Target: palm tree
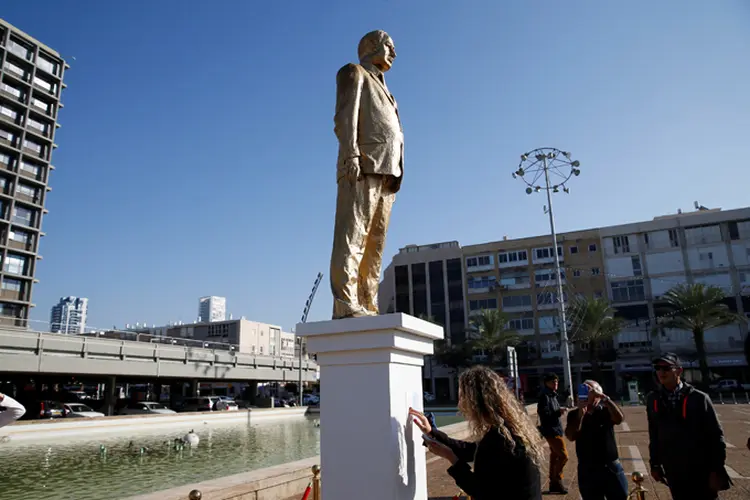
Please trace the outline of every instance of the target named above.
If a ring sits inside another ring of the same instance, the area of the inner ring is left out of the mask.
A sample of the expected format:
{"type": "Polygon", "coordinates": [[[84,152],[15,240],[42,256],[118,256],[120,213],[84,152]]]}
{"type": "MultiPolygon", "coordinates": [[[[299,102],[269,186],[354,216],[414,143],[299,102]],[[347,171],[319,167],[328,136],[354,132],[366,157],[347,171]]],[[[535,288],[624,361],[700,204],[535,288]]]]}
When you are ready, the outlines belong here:
{"type": "Polygon", "coordinates": [[[709,384],[710,377],[705,344],[705,332],[711,329],[739,322],[741,317],[735,313],[731,312],[728,306],[721,301],[725,298],[724,290],[715,286],[695,283],[677,285],[666,292],[663,297],[665,301],[663,308],[663,314],[664,318],[659,325],[660,330],[667,329],[677,329],[691,331],[693,336],[703,384],[709,384]]]}
{"type": "Polygon", "coordinates": [[[570,332],[569,341],[579,345],[588,344],[588,356],[592,371],[592,375],[595,380],[601,380],[601,361],[599,357],[599,350],[601,343],[610,340],[622,329],[623,323],[622,319],[614,316],[616,311],[605,298],[578,297],[573,302],[570,312],[570,332]]]}
{"type": "Polygon", "coordinates": [[[507,346],[514,346],[520,343],[521,337],[513,330],[508,330],[507,326],[509,319],[504,313],[494,310],[483,310],[471,319],[471,332],[474,336],[470,341],[472,345],[475,349],[482,350],[487,356],[487,364],[492,366],[494,362],[496,354],[503,351],[507,346]]]}

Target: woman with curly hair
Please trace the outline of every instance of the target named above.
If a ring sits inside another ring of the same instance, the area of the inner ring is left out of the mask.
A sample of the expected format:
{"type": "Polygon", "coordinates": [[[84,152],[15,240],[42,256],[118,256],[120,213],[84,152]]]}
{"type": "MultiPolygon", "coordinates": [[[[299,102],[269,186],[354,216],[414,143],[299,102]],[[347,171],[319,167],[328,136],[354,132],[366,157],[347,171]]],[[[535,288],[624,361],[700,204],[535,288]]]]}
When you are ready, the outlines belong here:
{"type": "Polygon", "coordinates": [[[449,438],[446,434],[433,427],[425,415],[418,411],[409,409],[415,423],[426,436],[425,443],[431,452],[452,462],[448,472],[454,479],[458,487],[475,500],[486,500],[502,498],[517,500],[542,500],[540,466],[543,459],[542,439],[535,425],[526,414],[522,406],[500,377],[493,371],[485,367],[477,366],[465,371],[459,378],[459,409],[468,422],[473,436],[472,441],[462,441],[449,438]],[[468,465],[473,462],[473,469],[468,465]]]}

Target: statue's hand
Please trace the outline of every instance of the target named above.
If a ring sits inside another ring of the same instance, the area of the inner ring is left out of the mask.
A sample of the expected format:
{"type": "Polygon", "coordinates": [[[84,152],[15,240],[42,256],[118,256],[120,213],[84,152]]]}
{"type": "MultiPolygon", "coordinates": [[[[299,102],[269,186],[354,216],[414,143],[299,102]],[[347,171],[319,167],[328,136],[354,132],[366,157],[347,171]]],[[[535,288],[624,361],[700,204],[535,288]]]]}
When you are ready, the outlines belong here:
{"type": "Polygon", "coordinates": [[[347,160],[346,159],[342,168],[343,172],[350,184],[353,185],[359,180],[361,173],[360,163],[358,157],[354,157],[347,160]]]}

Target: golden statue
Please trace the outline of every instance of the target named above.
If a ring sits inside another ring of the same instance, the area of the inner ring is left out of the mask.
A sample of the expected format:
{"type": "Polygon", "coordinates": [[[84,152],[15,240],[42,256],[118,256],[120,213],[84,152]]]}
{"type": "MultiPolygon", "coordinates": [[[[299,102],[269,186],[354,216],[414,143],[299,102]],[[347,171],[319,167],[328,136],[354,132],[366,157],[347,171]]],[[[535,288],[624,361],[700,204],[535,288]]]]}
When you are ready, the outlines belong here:
{"type": "Polygon", "coordinates": [[[337,73],[337,94],[334,130],[339,142],[337,169],[337,197],[333,246],[330,271],[331,286],[334,300],[333,319],[378,315],[377,295],[386,236],[392,207],[403,176],[403,132],[395,100],[386,87],[384,75],[391,67],[396,57],[393,41],[386,32],[378,30],[366,34],[361,40],[358,47],[359,64],[347,64],[337,73]]]}

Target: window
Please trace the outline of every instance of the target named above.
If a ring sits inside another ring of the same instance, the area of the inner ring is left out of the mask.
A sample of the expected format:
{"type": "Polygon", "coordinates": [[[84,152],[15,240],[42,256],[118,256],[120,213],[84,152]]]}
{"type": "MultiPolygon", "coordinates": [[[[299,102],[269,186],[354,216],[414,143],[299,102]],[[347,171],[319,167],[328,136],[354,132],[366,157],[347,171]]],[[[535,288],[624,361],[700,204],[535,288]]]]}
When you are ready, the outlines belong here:
{"type": "Polygon", "coordinates": [[[612,297],[613,302],[622,302],[641,301],[645,300],[645,294],[643,281],[639,278],[634,280],[620,281],[611,283],[612,297]]]}
{"type": "Polygon", "coordinates": [[[11,143],[11,144],[14,143],[16,136],[12,133],[3,129],[0,128],[0,139],[4,139],[11,143]]]}
{"type": "Polygon", "coordinates": [[[34,175],[34,176],[38,176],[39,174],[39,167],[35,165],[22,161],[20,165],[20,170],[25,171],[34,175]]]}
{"type": "Polygon", "coordinates": [[[516,318],[509,320],[507,328],[511,330],[534,330],[534,322],[533,318],[516,318]]]}
{"type": "MultiPolygon", "coordinates": [[[[535,257],[537,260],[541,259],[545,259],[554,258],[554,251],[552,246],[547,248],[540,248],[534,249],[535,257]]],[[[563,250],[561,245],[557,247],[558,256],[563,257],[563,250]]]]}
{"type": "Polygon", "coordinates": [[[33,199],[36,199],[38,193],[38,189],[33,187],[18,183],[16,186],[16,193],[19,194],[24,195],[33,199]]]}
{"type": "Polygon", "coordinates": [[[494,286],[496,282],[496,276],[484,276],[480,277],[472,278],[468,280],[468,289],[482,289],[489,288],[494,286]]]}
{"type": "Polygon", "coordinates": [[[10,62],[6,61],[4,67],[4,68],[21,77],[21,78],[25,78],[26,73],[25,72],[22,68],[10,62]]]}
{"type": "Polygon", "coordinates": [[[47,131],[47,125],[44,123],[38,121],[31,118],[27,118],[27,124],[33,128],[39,131],[44,135],[47,131]]]}
{"type": "Polygon", "coordinates": [[[574,277],[579,277],[581,276],[581,272],[580,269],[574,269],[573,274],[574,277]]]}
{"type": "Polygon", "coordinates": [[[528,259],[526,250],[520,250],[518,251],[503,252],[498,254],[498,261],[500,264],[509,263],[527,263],[528,259]]]}
{"type": "Polygon", "coordinates": [[[57,64],[53,62],[42,56],[38,56],[36,66],[49,73],[56,75],[57,73],[57,64]]]}
{"type": "Polygon", "coordinates": [[[33,83],[38,86],[46,90],[50,93],[54,93],[55,91],[55,86],[52,84],[36,76],[34,76],[33,83]]]}
{"type": "Polygon", "coordinates": [[[570,254],[577,254],[578,252],[578,247],[576,246],[572,246],[569,248],[570,254]]]}
{"type": "Polygon", "coordinates": [[[531,295],[515,295],[513,296],[504,296],[502,299],[502,304],[503,308],[522,307],[531,307],[531,295]]]}
{"type": "Polygon", "coordinates": [[[30,234],[24,231],[16,230],[10,230],[9,235],[9,240],[14,241],[25,244],[29,242],[30,238],[30,234]]]}
{"type": "MultiPolygon", "coordinates": [[[[537,294],[537,306],[550,305],[559,303],[558,296],[557,292],[544,292],[537,294]]],[[[563,300],[567,302],[567,295],[565,292],[563,295],[563,300]]]]}
{"type": "Polygon", "coordinates": [[[10,165],[11,163],[11,159],[10,155],[0,153],[0,163],[7,164],[5,165],[10,165]]]}
{"type": "Polygon", "coordinates": [[[591,272],[592,276],[596,276],[600,275],[600,268],[596,267],[592,267],[594,268],[591,268],[591,272]]]}
{"type": "Polygon", "coordinates": [[[34,213],[32,210],[17,205],[14,206],[13,215],[11,221],[13,223],[29,227],[32,227],[33,223],[33,219],[34,213]]]}
{"type": "Polygon", "coordinates": [[[669,236],[670,246],[673,247],[679,247],[679,241],[677,231],[676,229],[670,229],[668,232],[669,236]]]}
{"type": "Polygon", "coordinates": [[[22,288],[22,281],[15,279],[5,277],[2,282],[2,289],[15,292],[20,292],[22,288]]]}
{"type": "Polygon", "coordinates": [[[8,117],[12,120],[14,120],[17,118],[18,114],[16,111],[8,107],[0,105],[0,114],[4,115],[8,117]]]}
{"type": "Polygon", "coordinates": [[[593,252],[592,253],[597,251],[597,245],[595,244],[589,244],[588,248],[589,252],[593,252]]]}
{"type": "Polygon", "coordinates": [[[7,48],[12,53],[24,59],[29,59],[30,53],[29,49],[23,45],[20,44],[12,40],[9,40],[7,48]]]}
{"type": "MultiPolygon", "coordinates": [[[[556,281],[556,274],[554,270],[549,269],[547,270],[540,270],[535,272],[535,282],[538,286],[546,282],[552,281],[556,281]]],[[[565,280],[565,271],[561,271],[560,275],[562,280],[565,280]]]]}
{"type": "Polygon", "coordinates": [[[263,346],[261,346],[263,345],[259,346],[259,352],[262,356],[263,352],[263,346]]]}
{"type": "Polygon", "coordinates": [[[492,309],[497,309],[497,298],[490,298],[488,299],[473,300],[469,301],[469,311],[478,311],[492,309]]]}
{"type": "Polygon", "coordinates": [[[43,149],[42,145],[39,144],[33,141],[26,139],[24,139],[23,144],[24,148],[26,148],[39,154],[41,154],[43,149]]]}
{"type": "Polygon", "coordinates": [[[32,98],[31,100],[31,104],[37,108],[44,111],[45,113],[49,113],[50,107],[50,105],[44,101],[41,100],[36,98],[32,98]]]}
{"type": "Polygon", "coordinates": [[[649,235],[650,234],[646,233],[644,235],[644,240],[646,247],[649,247],[649,235]]]}
{"type": "Polygon", "coordinates": [[[22,91],[10,85],[4,83],[0,83],[0,89],[20,99],[23,95],[22,91]]]}
{"type": "Polygon", "coordinates": [[[530,285],[530,278],[528,272],[524,271],[520,271],[518,272],[509,272],[501,273],[500,278],[500,285],[507,286],[512,286],[523,285],[527,286],[530,285]]]}
{"type": "Polygon", "coordinates": [[[12,255],[8,255],[5,261],[4,270],[6,272],[18,275],[22,275],[25,273],[26,263],[26,258],[21,256],[12,255]]]}
{"type": "Polygon", "coordinates": [[[704,261],[704,260],[708,261],[712,261],[713,259],[713,253],[711,252],[708,252],[704,253],[699,253],[699,260],[704,261]]]}
{"type": "Polygon", "coordinates": [[[492,265],[491,256],[479,256],[477,257],[471,257],[466,259],[466,263],[467,267],[472,267],[487,266],[492,265]]]}
{"type": "Polygon", "coordinates": [[[640,258],[639,256],[632,256],[631,259],[632,267],[634,276],[643,276],[640,258]]]}
{"type": "Polygon", "coordinates": [[[722,240],[721,230],[719,224],[702,226],[687,228],[685,230],[685,237],[688,245],[697,245],[717,242],[721,242],[722,240]]]}
{"type": "Polygon", "coordinates": [[[629,241],[628,236],[618,236],[613,238],[614,252],[615,254],[622,253],[630,253],[629,241]]]}
{"type": "Polygon", "coordinates": [[[554,329],[558,328],[559,324],[559,316],[540,316],[539,319],[539,329],[554,329]]]}

